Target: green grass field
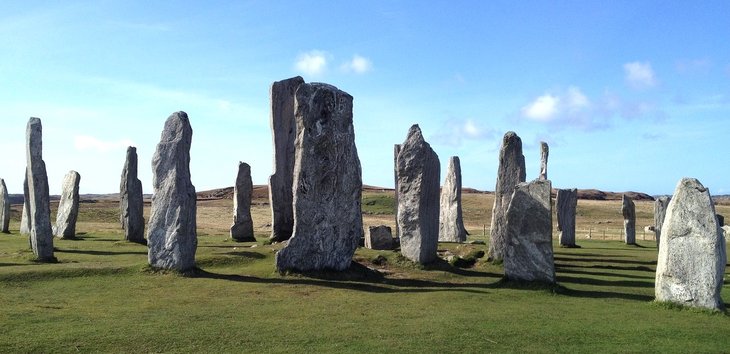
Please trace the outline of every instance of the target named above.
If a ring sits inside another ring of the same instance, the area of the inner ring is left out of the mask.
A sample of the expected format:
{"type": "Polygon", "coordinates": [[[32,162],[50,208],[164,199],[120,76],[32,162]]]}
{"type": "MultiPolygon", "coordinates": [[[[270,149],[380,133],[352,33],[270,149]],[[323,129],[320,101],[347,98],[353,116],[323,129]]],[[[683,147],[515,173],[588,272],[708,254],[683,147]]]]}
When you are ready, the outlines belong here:
{"type": "MultiPolygon", "coordinates": [[[[350,271],[281,275],[274,271],[274,254],[281,245],[264,245],[270,231],[268,208],[263,201],[254,202],[253,216],[259,243],[235,243],[226,238],[231,216],[231,200],[203,201],[198,204],[200,233],[197,260],[199,270],[186,275],[150,270],[146,265],[146,246],[122,242],[113,202],[83,203],[78,226],[79,240],[55,240],[57,264],[34,263],[26,237],[17,234],[19,219],[13,218],[11,235],[0,234],[0,317],[2,328],[0,352],[394,352],[431,353],[534,352],[730,352],[730,315],[680,308],[652,303],[656,250],[653,238],[628,247],[616,239],[578,236],[579,249],[554,248],[559,285],[550,288],[502,282],[503,268],[480,259],[473,267],[460,268],[443,261],[424,267],[405,261],[397,252],[358,249],[350,271]]],[[[579,202],[578,230],[620,228],[619,202],[579,202]]],[[[466,224],[473,240],[484,240],[483,225],[488,224],[492,198],[487,194],[464,195],[466,224]]],[[[387,195],[371,192],[364,194],[365,225],[394,224],[387,195]]],[[[483,245],[440,244],[440,254],[464,256],[487,247],[483,245]]],[[[638,225],[646,225],[650,203],[637,203],[638,225]]],[[[722,297],[730,306],[730,278],[727,269],[722,297]]],[[[718,207],[718,212],[730,215],[730,207],[718,207]]]]}

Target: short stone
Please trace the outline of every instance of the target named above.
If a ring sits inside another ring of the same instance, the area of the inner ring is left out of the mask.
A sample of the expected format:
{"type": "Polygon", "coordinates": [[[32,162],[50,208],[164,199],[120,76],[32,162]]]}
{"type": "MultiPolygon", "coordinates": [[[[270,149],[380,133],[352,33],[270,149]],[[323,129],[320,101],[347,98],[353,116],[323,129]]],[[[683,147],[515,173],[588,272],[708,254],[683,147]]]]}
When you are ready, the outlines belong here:
{"type": "Polygon", "coordinates": [[[460,159],[456,156],[452,156],[449,160],[445,181],[441,190],[440,201],[439,232],[439,242],[466,242],[467,232],[464,226],[463,220],[461,194],[462,190],[460,159]]]}
{"type": "Polygon", "coordinates": [[[232,239],[239,242],[255,242],[256,240],[254,236],[253,223],[251,216],[251,202],[253,186],[251,176],[251,168],[247,163],[239,162],[237,176],[234,187],[234,194],[233,198],[234,204],[233,209],[233,223],[230,229],[230,234],[232,239]]]}
{"type": "Polygon", "coordinates": [[[62,191],[59,203],[54,231],[54,236],[66,239],[75,237],[76,223],[79,210],[79,185],[81,177],[79,173],[72,170],[65,175],[62,186],[62,191]]]}
{"type": "Polygon", "coordinates": [[[393,240],[391,228],[389,226],[381,225],[379,226],[369,226],[369,232],[366,234],[364,243],[366,248],[377,250],[393,250],[393,240]]]}
{"type": "Polygon", "coordinates": [[[624,240],[626,244],[631,245],[636,244],[636,229],[635,225],[636,221],[635,206],[634,202],[629,197],[624,194],[622,197],[622,209],[621,209],[624,221],[624,240]]]}

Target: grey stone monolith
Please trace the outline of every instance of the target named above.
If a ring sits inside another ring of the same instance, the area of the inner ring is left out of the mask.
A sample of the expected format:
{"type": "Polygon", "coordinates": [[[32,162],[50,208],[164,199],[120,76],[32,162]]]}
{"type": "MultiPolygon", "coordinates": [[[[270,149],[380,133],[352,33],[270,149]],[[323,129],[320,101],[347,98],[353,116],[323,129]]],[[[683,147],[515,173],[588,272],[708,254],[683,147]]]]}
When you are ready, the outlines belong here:
{"type": "Polygon", "coordinates": [[[397,158],[398,168],[398,222],[401,251],[402,255],[411,260],[423,264],[429,263],[437,259],[437,252],[439,232],[439,201],[440,163],[437,155],[424,139],[419,126],[415,124],[409,130],[407,138],[401,146],[401,150],[397,158]]]}
{"type": "Polygon", "coordinates": [[[10,233],[9,229],[10,215],[10,201],[6,185],[3,179],[0,177],[0,232],[5,233],[10,233]]]}
{"type": "Polygon", "coordinates": [[[564,247],[577,247],[575,237],[575,226],[577,202],[577,189],[558,189],[556,197],[556,217],[558,225],[559,237],[559,244],[564,247]]]}
{"type": "MultiPolygon", "coordinates": [[[[21,221],[19,230],[20,234],[25,235],[29,235],[31,228],[31,221],[29,215],[29,210],[30,206],[29,201],[29,193],[27,179],[27,167],[25,171],[26,171],[24,179],[23,188],[24,195],[22,212],[21,217],[21,221]]],[[[31,242],[30,248],[33,248],[31,242]]],[[[29,242],[30,244],[30,237],[29,242]]]]}
{"type": "Polygon", "coordinates": [[[394,212],[395,220],[395,228],[394,232],[396,237],[399,237],[398,214],[398,203],[399,205],[398,198],[398,164],[397,159],[401,149],[401,144],[394,144],[394,202],[395,208],[394,212]]]}
{"type": "Polygon", "coordinates": [[[273,162],[274,172],[269,178],[269,196],[272,215],[272,232],[269,240],[278,242],[287,240],[292,236],[294,222],[293,203],[293,179],[295,159],[295,142],[297,135],[297,124],[295,118],[295,94],[297,89],[305,80],[298,76],[288,79],[274,82],[270,89],[270,102],[271,106],[270,119],[273,147],[273,162]]]}
{"type": "Polygon", "coordinates": [[[356,147],[352,113],[353,97],[331,85],[320,83],[300,84],[296,92],[295,116],[297,125],[293,192],[294,232],[284,248],[277,252],[275,259],[277,271],[291,270],[303,271],[330,269],[340,271],[349,268],[355,251],[363,235],[363,228],[361,208],[362,183],[361,166],[356,147]]]}
{"type": "Polygon", "coordinates": [[[657,263],[655,285],[655,296],[657,301],[665,301],[688,306],[719,310],[723,309],[721,293],[727,259],[725,239],[715,216],[715,208],[709,191],[695,178],[683,178],[678,184],[667,208],[666,217],[663,224],[657,263]]]}
{"type": "Polygon", "coordinates": [[[541,151],[540,170],[539,179],[542,180],[547,180],[548,178],[547,173],[548,159],[549,151],[549,147],[547,143],[541,141],[540,143],[541,151]]]}
{"type": "Polygon", "coordinates": [[[382,225],[377,226],[370,226],[367,234],[366,234],[364,243],[365,247],[370,249],[377,250],[392,250],[394,242],[392,235],[392,229],[388,226],[382,225]]]}
{"type": "Polygon", "coordinates": [[[42,158],[42,124],[39,118],[31,117],[27,124],[26,139],[27,176],[28,188],[28,214],[30,221],[30,243],[33,251],[38,261],[45,262],[55,261],[53,245],[53,233],[51,223],[49,189],[45,164],[42,158]]]}
{"type": "Polygon", "coordinates": [[[517,184],[525,182],[526,176],[525,162],[522,150],[522,141],[516,133],[509,131],[504,135],[499,155],[499,163],[495,191],[495,196],[492,214],[490,234],[489,259],[494,262],[498,262],[503,260],[505,247],[507,242],[506,217],[507,209],[517,184]]]}
{"type": "Polygon", "coordinates": [[[196,220],[196,192],[190,178],[190,151],[193,132],[187,115],[183,110],[172,114],[166,120],[160,141],[152,158],[153,188],[150,217],[147,228],[148,260],[152,267],[182,271],[186,271],[195,267],[195,256],[197,245],[196,220]]]}
{"type": "Polygon", "coordinates": [[[256,240],[254,236],[253,223],[251,215],[251,202],[253,186],[251,175],[251,168],[247,163],[239,162],[237,175],[234,187],[233,203],[233,223],[230,229],[230,234],[232,239],[239,242],[255,242],[256,240]]]}
{"type": "Polygon", "coordinates": [[[460,161],[458,156],[452,156],[449,160],[444,184],[441,190],[440,201],[439,232],[439,242],[466,242],[467,233],[463,221],[461,194],[462,189],[460,161]]]}
{"type": "Polygon", "coordinates": [[[143,214],[144,210],[143,191],[141,182],[138,178],[138,159],[136,147],[129,146],[127,149],[125,162],[121,176],[120,187],[120,221],[125,237],[126,241],[145,244],[145,222],[143,214]]]}
{"type": "Polygon", "coordinates": [[[55,237],[67,239],[76,237],[76,225],[79,209],[79,194],[80,174],[72,170],[65,175],[62,186],[62,191],[59,202],[56,218],[56,223],[53,229],[55,237]]]}
{"type": "Polygon", "coordinates": [[[664,222],[667,208],[671,198],[667,196],[662,196],[655,199],[654,208],[654,229],[657,248],[659,248],[662,231],[662,226],[664,222]]]}
{"type": "Polygon", "coordinates": [[[537,179],[527,183],[519,183],[514,191],[506,213],[508,238],[504,256],[504,267],[505,277],[510,280],[529,281],[555,283],[555,271],[552,242],[551,181],[537,179]]]}
{"type": "Polygon", "coordinates": [[[624,237],[625,244],[632,245],[636,244],[635,231],[636,216],[635,211],[635,205],[633,201],[629,197],[624,194],[622,197],[622,207],[621,209],[623,217],[624,237]]]}

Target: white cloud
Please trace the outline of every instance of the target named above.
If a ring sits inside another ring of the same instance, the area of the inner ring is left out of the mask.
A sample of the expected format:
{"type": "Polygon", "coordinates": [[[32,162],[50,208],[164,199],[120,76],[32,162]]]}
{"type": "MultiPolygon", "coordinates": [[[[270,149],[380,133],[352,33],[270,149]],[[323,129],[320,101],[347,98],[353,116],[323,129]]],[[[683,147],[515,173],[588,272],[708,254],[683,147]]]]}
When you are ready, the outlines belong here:
{"type": "Polygon", "coordinates": [[[550,94],[546,94],[536,98],[534,101],[522,108],[522,114],[526,117],[533,120],[546,122],[555,119],[558,112],[558,105],[560,102],[560,98],[550,94]]]}
{"type": "Polygon", "coordinates": [[[325,72],[327,68],[328,56],[329,56],[326,52],[317,50],[312,50],[308,52],[300,54],[297,58],[295,64],[296,69],[306,75],[313,76],[319,76],[325,72]]]}
{"type": "Polygon", "coordinates": [[[369,59],[356,54],[355,54],[351,60],[341,65],[341,69],[345,72],[353,72],[357,74],[364,74],[372,69],[372,63],[369,59]]]}
{"type": "Polygon", "coordinates": [[[76,135],[74,138],[74,145],[77,150],[81,151],[85,151],[89,150],[103,153],[115,150],[125,149],[129,146],[135,146],[134,142],[128,139],[123,139],[116,141],[104,141],[92,136],[84,135],[76,135]]]}
{"type": "Polygon", "coordinates": [[[644,88],[649,88],[655,86],[657,82],[655,75],[650,63],[646,62],[631,62],[623,65],[626,81],[630,87],[639,89],[644,88]]]}
{"type": "Polygon", "coordinates": [[[460,146],[464,140],[487,140],[495,137],[495,130],[483,127],[480,123],[472,119],[447,119],[437,133],[431,138],[434,142],[451,146],[460,146]]]}

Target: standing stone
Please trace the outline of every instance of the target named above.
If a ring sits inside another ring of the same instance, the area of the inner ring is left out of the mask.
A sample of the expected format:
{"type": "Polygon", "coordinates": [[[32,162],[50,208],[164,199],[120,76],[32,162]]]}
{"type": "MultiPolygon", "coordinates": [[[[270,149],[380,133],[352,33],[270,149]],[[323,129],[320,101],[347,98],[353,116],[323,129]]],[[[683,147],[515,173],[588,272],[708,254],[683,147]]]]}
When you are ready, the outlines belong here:
{"type": "Polygon", "coordinates": [[[9,233],[10,211],[10,202],[8,192],[4,180],[0,177],[0,232],[5,233],[9,233]]]}
{"type": "Polygon", "coordinates": [[[132,242],[145,244],[144,231],[144,223],[143,210],[144,206],[142,185],[138,177],[138,160],[136,147],[129,146],[127,149],[124,167],[121,175],[120,190],[120,222],[125,234],[125,240],[132,242]]]}
{"type": "Polygon", "coordinates": [[[398,198],[398,164],[397,159],[401,149],[401,144],[394,144],[394,200],[395,208],[394,212],[395,218],[395,236],[399,238],[399,233],[398,228],[399,230],[398,217],[398,203],[399,205],[398,198]]]}
{"type": "Polygon", "coordinates": [[[541,159],[540,170],[539,179],[542,180],[546,180],[548,179],[547,174],[547,168],[549,151],[549,147],[547,143],[545,142],[540,142],[541,152],[541,159]]]}
{"type": "Polygon", "coordinates": [[[379,226],[370,226],[369,231],[365,238],[365,247],[370,249],[377,250],[393,250],[393,242],[392,231],[390,227],[383,225],[379,226]]]}
{"type": "Polygon", "coordinates": [[[667,208],[671,198],[667,196],[663,196],[656,199],[654,205],[654,229],[657,246],[659,249],[662,230],[662,226],[664,222],[667,208]]]}
{"type": "Polygon", "coordinates": [[[74,238],[76,224],[79,208],[79,190],[80,176],[78,172],[71,170],[66,175],[63,180],[62,191],[57,212],[56,220],[56,224],[53,230],[56,237],[65,238],[74,238]]]}
{"type": "Polygon", "coordinates": [[[147,238],[148,242],[148,260],[152,267],[185,271],[194,267],[197,244],[196,221],[196,192],[190,178],[190,149],[193,132],[186,112],[178,111],[169,116],[165,123],[161,138],[152,159],[153,181],[153,192],[147,238]]]}
{"type": "Polygon", "coordinates": [[[624,194],[622,197],[622,207],[621,209],[624,221],[624,237],[625,243],[629,245],[633,245],[636,243],[635,236],[635,221],[636,217],[635,212],[635,205],[633,201],[628,197],[624,194]]]}
{"type": "Polygon", "coordinates": [[[489,259],[495,262],[503,261],[504,256],[504,252],[507,242],[506,217],[507,209],[517,184],[525,182],[526,176],[525,162],[522,150],[522,141],[516,133],[509,131],[504,135],[499,157],[499,164],[495,190],[495,197],[492,215],[490,237],[489,259]]]}
{"type": "Polygon", "coordinates": [[[437,155],[423,137],[418,124],[411,127],[398,155],[398,222],[401,250],[402,255],[415,262],[425,264],[436,260],[439,234],[439,199],[440,163],[437,155]]]}
{"type": "Polygon", "coordinates": [[[724,220],[724,216],[720,214],[716,214],[716,217],[720,226],[721,227],[725,225],[724,220]]]}
{"type": "Polygon", "coordinates": [[[558,231],[560,231],[559,242],[561,246],[568,247],[577,247],[575,240],[575,226],[577,202],[577,189],[558,189],[556,199],[558,231]]]}
{"type": "MultiPolygon", "coordinates": [[[[27,176],[27,169],[26,167],[23,186],[24,188],[24,199],[21,220],[20,228],[19,230],[22,235],[29,235],[31,228],[31,221],[29,215],[29,210],[30,206],[29,201],[29,194],[27,176]]],[[[33,248],[31,243],[30,249],[33,248]]],[[[30,237],[29,240],[30,243],[30,237]]]]}
{"type": "Polygon", "coordinates": [[[243,242],[255,242],[256,240],[254,236],[253,223],[250,210],[251,206],[252,191],[253,187],[251,176],[251,168],[247,163],[239,162],[237,176],[234,187],[234,193],[233,200],[234,204],[233,211],[233,223],[230,229],[231,238],[236,241],[243,242]]]}
{"type": "Polygon", "coordinates": [[[551,181],[538,179],[528,183],[521,183],[517,185],[506,213],[508,238],[504,256],[504,267],[505,277],[510,280],[531,281],[550,283],[555,283],[555,272],[552,241],[551,181]]]}
{"type": "Polygon", "coordinates": [[[274,172],[269,179],[269,195],[272,214],[272,233],[269,240],[280,242],[288,239],[292,236],[294,222],[293,205],[293,179],[295,159],[295,141],[297,137],[297,124],[295,118],[295,93],[298,87],[305,82],[302,78],[298,76],[273,83],[270,90],[271,104],[271,115],[270,120],[274,153],[273,165],[274,172]]]}
{"type": "Polygon", "coordinates": [[[719,310],[723,309],[723,302],[720,296],[722,287],[726,262],[726,250],[725,239],[715,216],[715,209],[708,189],[694,178],[683,178],[678,184],[667,208],[666,216],[663,226],[658,257],[655,284],[656,301],[666,301],[688,306],[719,310]]]}
{"type": "Polygon", "coordinates": [[[352,110],[353,97],[331,85],[320,83],[300,84],[296,92],[295,116],[297,124],[297,130],[294,176],[294,231],[286,246],[276,254],[276,267],[279,271],[292,270],[304,271],[325,269],[342,270],[349,268],[353,255],[363,235],[361,207],[362,181],[360,161],[356,150],[352,110]]]}
{"type": "Polygon", "coordinates": [[[33,251],[39,261],[44,262],[50,262],[55,261],[53,246],[53,235],[50,216],[49,189],[45,164],[42,158],[42,124],[39,118],[31,117],[27,125],[26,138],[27,145],[26,147],[28,194],[28,213],[30,221],[30,243],[33,251]]]}
{"type": "Polygon", "coordinates": [[[465,242],[467,233],[463,223],[462,206],[461,200],[462,184],[460,161],[457,156],[452,156],[449,160],[445,181],[442,189],[440,198],[439,237],[439,242],[465,242]]]}

